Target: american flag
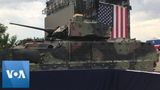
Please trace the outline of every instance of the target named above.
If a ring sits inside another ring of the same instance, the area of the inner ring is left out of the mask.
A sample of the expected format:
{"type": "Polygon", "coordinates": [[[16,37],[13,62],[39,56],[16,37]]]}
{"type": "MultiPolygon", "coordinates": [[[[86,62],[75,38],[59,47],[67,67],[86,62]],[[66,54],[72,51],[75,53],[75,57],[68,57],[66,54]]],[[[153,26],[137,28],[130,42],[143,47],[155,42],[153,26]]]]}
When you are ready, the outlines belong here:
{"type": "Polygon", "coordinates": [[[98,22],[103,24],[109,27],[112,27],[111,38],[114,39],[123,38],[127,38],[129,37],[128,32],[128,13],[127,8],[117,5],[113,5],[105,3],[99,3],[98,16],[98,22]]]}

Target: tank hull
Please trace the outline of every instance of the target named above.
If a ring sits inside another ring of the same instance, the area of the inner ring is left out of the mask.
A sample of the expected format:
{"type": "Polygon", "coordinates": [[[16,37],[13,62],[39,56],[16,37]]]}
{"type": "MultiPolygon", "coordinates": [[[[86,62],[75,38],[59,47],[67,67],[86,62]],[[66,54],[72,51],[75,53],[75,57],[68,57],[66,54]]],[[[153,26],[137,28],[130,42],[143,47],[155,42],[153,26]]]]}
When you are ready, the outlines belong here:
{"type": "Polygon", "coordinates": [[[152,71],[154,67],[154,63],[158,60],[158,56],[156,51],[153,46],[149,45],[149,44],[133,41],[110,42],[102,41],[90,41],[92,42],[86,41],[81,41],[76,42],[76,41],[72,42],[65,41],[61,42],[61,46],[51,49],[16,49],[4,50],[0,52],[0,59],[3,60],[9,59],[10,60],[30,60],[31,65],[31,69],[32,71],[61,69],[94,69],[98,68],[103,69],[101,68],[112,69],[130,69],[135,70],[152,71]]]}

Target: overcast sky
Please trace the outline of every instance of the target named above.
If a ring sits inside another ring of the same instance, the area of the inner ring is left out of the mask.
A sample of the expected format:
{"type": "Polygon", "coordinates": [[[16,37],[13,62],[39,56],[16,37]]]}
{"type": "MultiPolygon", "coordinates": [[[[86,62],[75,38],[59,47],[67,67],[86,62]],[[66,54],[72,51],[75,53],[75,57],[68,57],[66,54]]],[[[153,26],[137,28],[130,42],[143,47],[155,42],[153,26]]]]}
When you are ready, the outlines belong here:
{"type": "Polygon", "coordinates": [[[28,38],[41,37],[39,38],[44,37],[44,32],[40,31],[37,31],[33,29],[31,29],[20,27],[14,26],[9,24],[9,22],[21,23],[22,24],[30,25],[44,28],[44,21],[45,15],[42,15],[42,11],[45,7],[45,1],[47,0],[0,0],[0,23],[4,24],[9,27],[8,28],[7,32],[11,34],[12,35],[17,35],[17,38],[20,39],[28,38]]]}
{"type": "Polygon", "coordinates": [[[156,39],[160,39],[160,10],[159,12],[160,6],[160,0],[131,0],[132,9],[134,9],[131,12],[131,37],[133,38],[137,38],[138,40],[147,41],[145,40],[156,39]]]}
{"type": "MultiPolygon", "coordinates": [[[[11,34],[12,35],[17,35],[18,39],[23,39],[29,37],[42,37],[44,36],[44,32],[33,30],[35,29],[30,29],[18,27],[10,25],[9,26],[9,22],[13,22],[25,24],[40,27],[44,27],[44,21],[45,15],[42,15],[42,11],[45,7],[45,1],[47,0],[0,0],[0,23],[4,24],[9,27],[8,28],[7,32],[11,34]]],[[[160,5],[160,0],[131,0],[132,9],[131,14],[131,38],[135,38],[138,40],[144,41],[152,39],[160,39],[160,14],[159,7],[160,9],[159,3],[160,5]]]]}

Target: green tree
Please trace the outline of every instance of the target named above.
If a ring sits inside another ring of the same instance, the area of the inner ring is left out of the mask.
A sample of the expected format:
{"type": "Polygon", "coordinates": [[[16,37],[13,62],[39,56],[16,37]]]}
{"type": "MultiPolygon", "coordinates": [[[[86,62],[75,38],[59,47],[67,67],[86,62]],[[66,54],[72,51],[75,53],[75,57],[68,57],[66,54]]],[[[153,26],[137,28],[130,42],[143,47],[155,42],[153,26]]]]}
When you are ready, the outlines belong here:
{"type": "Polygon", "coordinates": [[[0,23],[0,50],[4,49],[11,48],[14,46],[15,46],[17,39],[17,37],[15,36],[9,37],[11,36],[7,33],[6,32],[6,31],[8,27],[0,23]]]}

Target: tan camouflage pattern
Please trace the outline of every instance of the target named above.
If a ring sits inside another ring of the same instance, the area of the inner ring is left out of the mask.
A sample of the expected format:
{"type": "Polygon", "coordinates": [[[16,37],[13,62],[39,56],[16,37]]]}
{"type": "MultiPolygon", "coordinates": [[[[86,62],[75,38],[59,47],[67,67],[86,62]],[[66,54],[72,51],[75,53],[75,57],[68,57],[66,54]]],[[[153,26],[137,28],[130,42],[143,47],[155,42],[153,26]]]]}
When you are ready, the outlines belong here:
{"type": "Polygon", "coordinates": [[[72,42],[64,41],[60,43],[63,43],[61,47],[59,47],[52,49],[21,49],[7,50],[3,50],[3,54],[1,51],[0,55],[0,59],[2,60],[7,59],[24,60],[30,60],[31,63],[34,63],[34,65],[31,64],[31,70],[35,70],[33,71],[40,70],[61,69],[96,69],[100,68],[121,69],[128,69],[148,71],[152,71],[154,67],[154,63],[157,61],[158,57],[156,52],[152,46],[144,43],[133,41],[124,41],[123,43],[117,42],[108,42],[104,41],[92,42],[83,42],[85,41],[77,42],[72,42]]]}
{"type": "Polygon", "coordinates": [[[85,17],[78,15],[80,16],[74,16],[72,20],[70,20],[70,25],[69,23],[70,31],[69,29],[70,33],[70,36],[84,36],[90,34],[94,34],[98,36],[106,37],[110,36],[110,32],[112,32],[108,29],[110,28],[108,28],[103,25],[99,24],[95,21],[91,21],[86,19],[83,18],[85,17]]]}

